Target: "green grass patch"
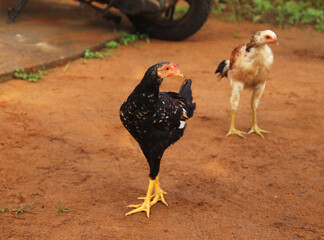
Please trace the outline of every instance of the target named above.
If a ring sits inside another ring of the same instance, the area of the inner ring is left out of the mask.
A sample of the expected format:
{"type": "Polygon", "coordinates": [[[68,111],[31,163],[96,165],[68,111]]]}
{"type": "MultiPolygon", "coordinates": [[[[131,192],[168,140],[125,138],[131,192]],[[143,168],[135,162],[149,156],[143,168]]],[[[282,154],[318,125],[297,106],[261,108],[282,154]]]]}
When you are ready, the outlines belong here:
{"type": "Polygon", "coordinates": [[[324,3],[320,0],[304,0],[300,1],[290,0],[289,1],[275,0],[214,0],[212,11],[215,16],[223,20],[232,21],[250,20],[254,22],[265,23],[273,23],[282,28],[297,24],[312,24],[317,30],[324,31],[324,3]]]}
{"type": "Polygon", "coordinates": [[[16,218],[18,218],[18,214],[29,213],[34,213],[30,211],[29,211],[25,208],[28,208],[24,205],[22,205],[18,208],[14,209],[11,209],[8,211],[15,215],[16,218]]]}
{"type": "MultiPolygon", "coordinates": [[[[119,48],[120,44],[125,45],[129,45],[129,44],[139,40],[145,40],[148,44],[150,41],[149,36],[146,34],[139,34],[141,33],[132,34],[125,32],[121,32],[121,36],[118,40],[118,42],[113,40],[106,43],[105,42],[104,48],[100,51],[93,52],[88,49],[85,50],[84,55],[83,64],[87,64],[88,62],[87,58],[88,59],[95,59],[93,58],[102,59],[107,57],[111,57],[116,49],[119,48]]],[[[116,51],[116,55],[118,56],[120,55],[120,51],[116,51]]],[[[136,44],[133,46],[137,46],[136,44]]]]}
{"type": "Polygon", "coordinates": [[[119,47],[119,43],[115,42],[117,41],[112,40],[112,41],[105,43],[105,48],[110,49],[114,49],[118,47],[119,47]]]}
{"type": "Polygon", "coordinates": [[[0,208],[0,213],[3,213],[11,211],[7,208],[0,208]]]}
{"type": "Polygon", "coordinates": [[[94,52],[93,52],[88,49],[87,48],[84,54],[84,58],[92,59],[95,58],[102,59],[106,57],[111,57],[112,55],[112,51],[109,51],[105,49],[103,49],[103,53],[98,51],[94,52]]]}
{"type": "MultiPolygon", "coordinates": [[[[105,46],[102,51],[104,52],[98,52],[100,51],[93,52],[88,49],[85,50],[84,54],[84,58],[89,59],[97,58],[98,59],[102,59],[106,57],[110,57],[113,55],[113,51],[114,49],[119,47],[119,43],[116,43],[118,42],[112,40],[112,41],[105,43],[105,46]]],[[[87,62],[87,60],[84,59],[83,62],[85,65],[87,62]]]]}
{"type": "Polygon", "coordinates": [[[47,75],[47,71],[38,70],[34,72],[28,73],[23,69],[17,69],[14,73],[14,78],[27,80],[31,82],[38,82],[39,80],[43,80],[43,74],[46,75],[47,75]]]}
{"type": "Polygon", "coordinates": [[[89,59],[94,58],[98,58],[102,59],[104,58],[103,54],[97,51],[95,52],[93,52],[88,49],[86,49],[84,55],[85,58],[91,58],[89,59]]]}
{"type": "Polygon", "coordinates": [[[176,7],[175,9],[175,13],[183,13],[184,14],[188,12],[189,8],[190,7],[185,6],[183,7],[176,7]]]}
{"type": "Polygon", "coordinates": [[[66,204],[60,201],[58,206],[55,212],[57,214],[61,215],[66,212],[71,212],[74,210],[72,210],[64,205],[66,204]]]}
{"type": "Polygon", "coordinates": [[[11,208],[0,208],[0,214],[2,214],[8,212],[14,214],[17,219],[18,217],[18,215],[21,214],[25,213],[29,213],[33,214],[33,212],[27,210],[29,207],[30,206],[22,205],[20,207],[9,209],[11,208]]]}
{"type": "Polygon", "coordinates": [[[122,34],[120,38],[119,37],[119,42],[124,45],[127,45],[135,41],[142,40],[146,40],[147,43],[150,43],[150,40],[148,35],[146,34],[139,34],[141,33],[131,34],[126,32],[122,32],[122,34]]]}

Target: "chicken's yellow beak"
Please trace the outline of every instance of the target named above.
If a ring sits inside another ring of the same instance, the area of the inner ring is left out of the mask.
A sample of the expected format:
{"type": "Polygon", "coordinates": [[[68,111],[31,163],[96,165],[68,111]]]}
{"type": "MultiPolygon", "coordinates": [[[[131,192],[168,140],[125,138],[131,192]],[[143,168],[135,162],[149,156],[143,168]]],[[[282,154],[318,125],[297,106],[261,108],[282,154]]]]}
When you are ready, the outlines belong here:
{"type": "Polygon", "coordinates": [[[175,76],[184,77],[183,73],[181,71],[177,71],[174,75],[175,76]]]}
{"type": "Polygon", "coordinates": [[[276,39],[274,43],[278,46],[279,46],[279,41],[277,40],[276,39]]]}

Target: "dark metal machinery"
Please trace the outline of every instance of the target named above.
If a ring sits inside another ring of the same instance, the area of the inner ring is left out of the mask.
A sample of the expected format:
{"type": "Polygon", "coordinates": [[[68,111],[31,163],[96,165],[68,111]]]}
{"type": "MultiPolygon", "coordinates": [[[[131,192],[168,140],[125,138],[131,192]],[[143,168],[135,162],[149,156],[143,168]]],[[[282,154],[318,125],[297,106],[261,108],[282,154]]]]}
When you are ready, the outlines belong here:
{"type": "Polygon", "coordinates": [[[25,5],[27,1],[28,0],[19,0],[19,1],[16,7],[12,8],[9,8],[8,11],[8,19],[7,23],[10,23],[14,21],[14,20],[21,11],[25,5]]]}
{"type": "MultiPolygon", "coordinates": [[[[101,13],[106,20],[112,20],[116,23],[120,23],[121,17],[108,11],[111,7],[115,7],[120,10],[125,14],[134,15],[146,13],[147,14],[161,12],[167,9],[171,4],[175,5],[178,0],[76,0],[92,10],[96,11],[101,13]],[[94,2],[99,3],[106,6],[104,7],[100,7],[97,5],[93,4],[94,2]]],[[[14,22],[13,21],[21,11],[27,2],[27,0],[19,0],[19,1],[16,7],[10,8],[8,10],[8,23],[14,22]]]]}
{"type": "MultiPolygon", "coordinates": [[[[108,11],[110,7],[111,8],[114,1],[100,0],[77,0],[81,3],[85,5],[85,6],[103,14],[103,18],[107,19],[108,20],[112,20],[116,23],[119,24],[121,21],[121,17],[112,13],[108,11]],[[107,4],[108,5],[104,8],[100,8],[91,3],[94,2],[98,2],[103,4],[107,4]]],[[[8,11],[8,19],[7,23],[12,23],[21,11],[27,2],[27,0],[19,0],[19,1],[16,7],[9,8],[8,11]]]]}

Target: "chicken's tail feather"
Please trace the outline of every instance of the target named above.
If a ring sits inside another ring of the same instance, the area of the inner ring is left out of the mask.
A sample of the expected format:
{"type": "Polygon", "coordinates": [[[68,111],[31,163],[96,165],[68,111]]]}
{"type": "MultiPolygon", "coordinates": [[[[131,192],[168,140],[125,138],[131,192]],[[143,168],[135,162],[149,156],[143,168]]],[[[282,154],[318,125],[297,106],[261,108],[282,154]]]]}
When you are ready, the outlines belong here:
{"type": "Polygon", "coordinates": [[[196,103],[191,102],[193,101],[192,90],[191,91],[192,80],[190,79],[186,79],[183,83],[179,91],[179,93],[185,100],[186,98],[186,105],[189,111],[188,114],[188,118],[192,117],[195,109],[196,107],[196,103]]]}
{"type": "Polygon", "coordinates": [[[191,102],[192,102],[193,99],[192,94],[191,86],[192,84],[192,80],[190,79],[186,79],[181,86],[181,87],[179,91],[179,93],[181,96],[182,97],[191,102]]]}
{"type": "Polygon", "coordinates": [[[216,75],[218,73],[219,80],[223,78],[223,77],[227,77],[228,75],[228,73],[230,65],[230,60],[223,60],[218,66],[217,70],[215,72],[216,75]]]}

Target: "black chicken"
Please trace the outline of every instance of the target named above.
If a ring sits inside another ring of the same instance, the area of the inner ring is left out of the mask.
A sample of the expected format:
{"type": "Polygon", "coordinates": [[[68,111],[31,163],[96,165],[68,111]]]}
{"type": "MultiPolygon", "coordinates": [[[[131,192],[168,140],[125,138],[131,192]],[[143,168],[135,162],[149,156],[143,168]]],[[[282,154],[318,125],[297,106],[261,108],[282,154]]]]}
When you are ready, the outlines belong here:
{"type": "Polygon", "coordinates": [[[183,77],[183,75],[177,66],[169,62],[163,62],[151,66],[146,72],[142,80],[123,104],[120,109],[120,117],[123,124],[130,133],[138,142],[149,164],[150,170],[150,181],[146,197],[140,198],[145,201],[141,204],[128,206],[136,208],[125,215],[145,211],[149,218],[150,207],[160,201],[166,205],[163,194],[166,194],[160,187],[158,176],[162,155],[167,148],[182,137],[185,127],[185,121],[193,116],[196,104],[192,103],[191,80],[189,79],[185,80],[180,89],[179,93],[169,92],[159,92],[159,88],[164,78],[172,76],[179,76],[183,77]],[[155,194],[151,194],[155,186],[155,194]]]}

